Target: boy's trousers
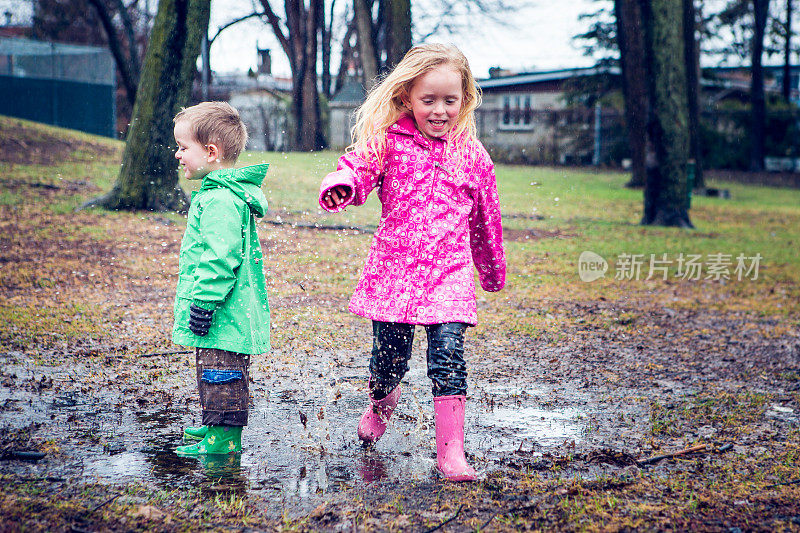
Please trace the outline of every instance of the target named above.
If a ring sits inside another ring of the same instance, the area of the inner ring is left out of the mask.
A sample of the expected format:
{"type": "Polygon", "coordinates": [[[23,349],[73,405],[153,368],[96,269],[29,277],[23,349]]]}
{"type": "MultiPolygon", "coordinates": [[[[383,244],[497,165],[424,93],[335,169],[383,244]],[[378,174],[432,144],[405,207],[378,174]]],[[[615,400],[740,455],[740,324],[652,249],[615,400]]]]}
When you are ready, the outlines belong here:
{"type": "MultiPolygon", "coordinates": [[[[465,395],[467,388],[466,381],[467,373],[464,358],[464,337],[468,324],[451,322],[424,326],[428,339],[427,357],[428,371],[427,375],[432,381],[433,396],[465,395]]],[[[379,400],[386,396],[398,385],[409,368],[408,363],[410,359],[415,325],[408,324],[373,321],[373,346],[370,364],[372,398],[379,400]]]]}
{"type": "Polygon", "coordinates": [[[246,426],[248,418],[249,390],[249,370],[250,356],[218,349],[204,348],[196,348],[196,357],[197,380],[202,411],[202,425],[227,426],[246,426]]]}

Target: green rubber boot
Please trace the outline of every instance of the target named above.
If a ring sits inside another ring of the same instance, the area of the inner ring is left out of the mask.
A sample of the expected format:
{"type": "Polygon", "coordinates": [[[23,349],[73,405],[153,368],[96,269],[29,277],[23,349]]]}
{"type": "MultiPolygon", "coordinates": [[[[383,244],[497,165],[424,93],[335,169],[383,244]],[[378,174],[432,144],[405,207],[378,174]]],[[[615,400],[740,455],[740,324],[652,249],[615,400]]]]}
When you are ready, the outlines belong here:
{"type": "Polygon", "coordinates": [[[207,432],[204,438],[199,442],[195,444],[183,446],[179,446],[176,450],[177,454],[183,456],[195,456],[203,454],[223,454],[241,452],[241,438],[242,426],[208,426],[207,432]]]}
{"type": "Polygon", "coordinates": [[[206,435],[208,431],[208,426],[203,425],[198,427],[185,427],[183,434],[183,438],[186,440],[195,440],[199,441],[203,439],[206,435]]]}

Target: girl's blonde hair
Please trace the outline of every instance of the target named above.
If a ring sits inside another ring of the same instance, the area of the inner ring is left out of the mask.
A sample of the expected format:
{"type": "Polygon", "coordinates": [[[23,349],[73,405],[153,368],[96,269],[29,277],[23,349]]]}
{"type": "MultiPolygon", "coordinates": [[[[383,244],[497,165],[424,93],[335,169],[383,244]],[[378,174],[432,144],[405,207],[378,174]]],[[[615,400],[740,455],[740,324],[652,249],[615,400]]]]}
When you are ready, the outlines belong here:
{"type": "Polygon", "coordinates": [[[366,155],[373,155],[380,159],[386,144],[386,130],[408,111],[402,101],[408,97],[412,86],[417,78],[443,65],[450,66],[461,75],[463,98],[456,125],[448,134],[449,138],[459,145],[471,138],[476,138],[477,134],[474,112],[481,102],[481,93],[475,82],[467,60],[463,53],[456,46],[440,44],[422,44],[412,48],[386,77],[372,88],[368,94],[365,101],[356,111],[356,123],[352,130],[352,143],[347,150],[354,150],[366,155]]]}

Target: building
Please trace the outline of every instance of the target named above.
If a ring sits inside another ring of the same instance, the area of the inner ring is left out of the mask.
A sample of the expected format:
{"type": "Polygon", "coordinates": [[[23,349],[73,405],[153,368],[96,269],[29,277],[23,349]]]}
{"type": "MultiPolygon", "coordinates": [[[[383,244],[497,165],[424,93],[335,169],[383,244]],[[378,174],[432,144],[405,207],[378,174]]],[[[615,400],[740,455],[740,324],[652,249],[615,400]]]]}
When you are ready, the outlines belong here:
{"type": "Polygon", "coordinates": [[[617,109],[569,105],[568,94],[579,82],[600,77],[620,77],[619,68],[601,68],[591,67],[553,70],[514,74],[493,70],[494,77],[477,81],[483,96],[483,102],[476,112],[478,136],[496,161],[514,163],[559,164],[605,164],[615,157],[621,129],[621,114],[617,109]]]}
{"type": "Polygon", "coordinates": [[[351,144],[351,130],[355,123],[355,109],[365,100],[366,90],[357,78],[351,77],[329,102],[329,122],[328,141],[330,149],[342,150],[351,144]]]}
{"type": "Polygon", "coordinates": [[[32,40],[24,38],[0,36],[0,114],[12,116],[111,137],[115,136],[116,108],[115,104],[116,76],[113,58],[108,50],[100,47],[71,45],[32,40]]]}
{"type": "MultiPolygon", "coordinates": [[[[567,84],[576,79],[602,75],[618,76],[618,70],[611,71],[588,68],[517,74],[493,70],[497,77],[477,81],[483,93],[483,103],[475,113],[479,137],[497,162],[563,164],[589,164],[595,161],[605,162],[612,155],[611,142],[619,137],[602,136],[606,130],[620,127],[618,112],[612,109],[600,110],[569,107],[566,100],[567,84]],[[597,126],[598,115],[601,121],[597,126]]],[[[350,131],[354,123],[354,111],[363,101],[366,93],[362,85],[353,77],[330,101],[329,141],[331,148],[341,150],[351,143],[350,131]]]]}

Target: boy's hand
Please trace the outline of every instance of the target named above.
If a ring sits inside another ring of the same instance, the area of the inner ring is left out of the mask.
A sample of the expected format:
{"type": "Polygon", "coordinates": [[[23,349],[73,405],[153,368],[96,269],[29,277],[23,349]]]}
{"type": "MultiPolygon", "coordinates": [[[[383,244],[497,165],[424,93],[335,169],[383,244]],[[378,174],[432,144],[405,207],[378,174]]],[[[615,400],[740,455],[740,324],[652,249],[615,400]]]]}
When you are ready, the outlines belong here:
{"type": "Polygon", "coordinates": [[[196,335],[201,336],[205,336],[208,334],[214,312],[213,310],[206,310],[192,303],[190,307],[190,320],[189,326],[191,331],[196,335]]]}
{"type": "Polygon", "coordinates": [[[323,199],[327,207],[333,209],[345,202],[352,194],[352,189],[344,185],[338,185],[329,190],[323,199]]]}

